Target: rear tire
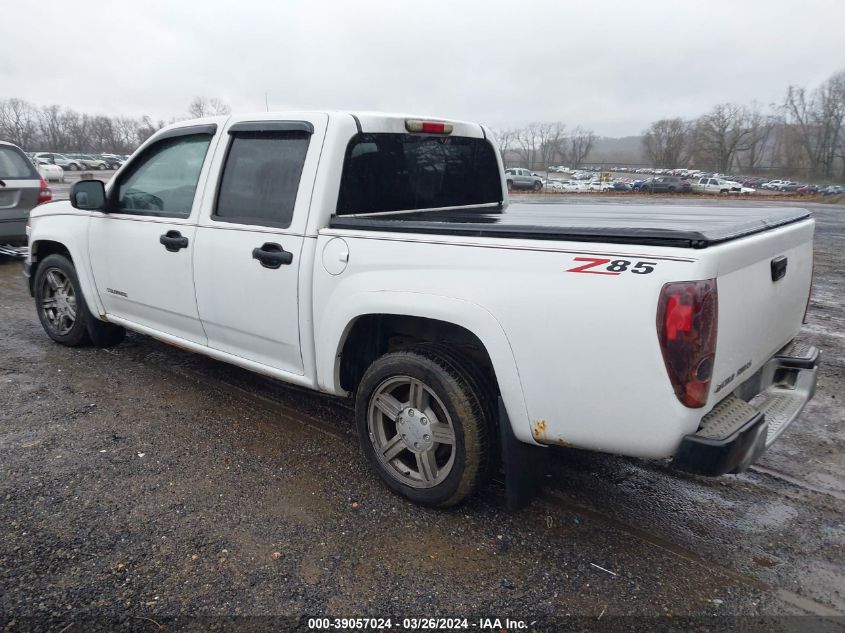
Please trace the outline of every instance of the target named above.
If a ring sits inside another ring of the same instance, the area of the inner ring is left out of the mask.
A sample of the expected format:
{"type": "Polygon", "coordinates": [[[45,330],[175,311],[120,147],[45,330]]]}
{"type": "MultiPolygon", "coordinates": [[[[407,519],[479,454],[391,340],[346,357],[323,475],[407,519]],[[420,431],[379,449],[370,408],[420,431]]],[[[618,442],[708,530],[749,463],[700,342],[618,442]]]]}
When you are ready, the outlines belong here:
{"type": "Polygon", "coordinates": [[[543,186],[541,182],[535,182],[533,186],[533,190],[536,192],[539,192],[542,188],[543,186]]]}
{"type": "Polygon", "coordinates": [[[40,322],[47,335],[55,341],[67,346],[74,347],[92,344],[99,347],[108,347],[118,344],[125,336],[125,329],[113,324],[100,321],[91,314],[84,299],[74,265],[66,256],[59,254],[51,254],[38,264],[33,285],[36,308],[40,322]]]}
{"type": "Polygon", "coordinates": [[[421,505],[444,507],[456,505],[473,493],[484,483],[491,470],[491,406],[479,383],[479,377],[471,373],[464,364],[435,345],[421,345],[409,350],[389,353],[375,360],[361,380],[356,399],[356,422],[361,446],[370,465],[392,490],[421,505]]]}

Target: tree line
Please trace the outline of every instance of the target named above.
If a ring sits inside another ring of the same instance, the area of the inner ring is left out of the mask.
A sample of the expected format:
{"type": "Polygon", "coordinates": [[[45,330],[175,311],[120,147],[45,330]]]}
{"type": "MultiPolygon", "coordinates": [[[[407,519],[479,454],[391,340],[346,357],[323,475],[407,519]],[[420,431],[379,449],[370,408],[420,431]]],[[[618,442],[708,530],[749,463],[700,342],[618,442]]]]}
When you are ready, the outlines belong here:
{"type": "MultiPolygon", "coordinates": [[[[128,154],[168,122],[155,120],[149,116],[135,117],[113,117],[83,113],[57,105],[38,106],[18,98],[0,99],[0,139],[11,142],[28,151],[45,151],[128,154]]],[[[217,98],[196,97],[191,102],[184,116],[171,119],[170,123],[185,118],[193,118],[230,113],[230,107],[217,98]]]]}
{"type": "Polygon", "coordinates": [[[724,173],[755,173],[769,170],[828,180],[845,178],[845,70],[834,74],[815,89],[789,85],[782,102],[764,108],[756,103],[746,105],[731,103],[720,104],[696,119],[669,118],[653,122],[643,133],[643,147],[645,154],[655,167],[692,167],[724,173]]]}
{"type": "MultiPolygon", "coordinates": [[[[722,103],[695,119],[666,118],[653,122],[642,134],[642,153],[652,166],[666,168],[693,168],[726,173],[754,173],[772,171],[828,180],[845,178],[845,73],[843,69],[813,89],[789,85],[781,103],[771,105],[722,103]]],[[[57,105],[37,106],[16,98],[0,100],[0,139],[10,141],[28,150],[76,151],[90,153],[130,153],[167,122],[149,117],[113,117],[83,113],[57,105]]],[[[570,130],[562,122],[534,122],[520,128],[498,130],[496,134],[500,151],[506,162],[544,168],[561,163],[577,169],[588,161],[597,139],[592,130],[577,126],[570,130]]],[[[190,103],[185,115],[171,120],[230,113],[230,107],[217,98],[197,97],[190,103]]]]}
{"type": "Polygon", "coordinates": [[[522,165],[546,167],[563,163],[574,168],[580,167],[593,149],[596,138],[594,131],[579,126],[569,130],[561,122],[533,122],[521,128],[499,130],[495,133],[501,155],[506,163],[517,162],[522,165]]]}

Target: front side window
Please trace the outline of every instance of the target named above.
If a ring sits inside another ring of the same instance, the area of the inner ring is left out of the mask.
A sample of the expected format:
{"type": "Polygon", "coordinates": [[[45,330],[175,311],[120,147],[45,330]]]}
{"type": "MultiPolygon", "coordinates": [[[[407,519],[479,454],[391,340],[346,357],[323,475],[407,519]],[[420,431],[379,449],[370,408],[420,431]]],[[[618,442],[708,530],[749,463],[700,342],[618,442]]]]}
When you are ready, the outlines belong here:
{"type": "Polygon", "coordinates": [[[178,136],[162,140],[150,147],[138,161],[132,165],[129,172],[118,183],[116,210],[136,214],[187,218],[190,214],[200,173],[212,136],[206,133],[178,136]]]}
{"type": "Polygon", "coordinates": [[[218,220],[241,223],[266,225],[288,228],[291,223],[298,190],[311,135],[302,131],[280,131],[264,130],[237,132],[233,134],[221,180],[214,217],[218,220]]]}
{"type": "MultiPolygon", "coordinates": [[[[393,133],[362,133],[355,136],[348,146],[342,174],[337,209],[337,215],[494,204],[503,201],[499,169],[494,148],[486,139],[477,138],[393,133]]],[[[518,175],[526,170],[515,170],[518,175]]]]}

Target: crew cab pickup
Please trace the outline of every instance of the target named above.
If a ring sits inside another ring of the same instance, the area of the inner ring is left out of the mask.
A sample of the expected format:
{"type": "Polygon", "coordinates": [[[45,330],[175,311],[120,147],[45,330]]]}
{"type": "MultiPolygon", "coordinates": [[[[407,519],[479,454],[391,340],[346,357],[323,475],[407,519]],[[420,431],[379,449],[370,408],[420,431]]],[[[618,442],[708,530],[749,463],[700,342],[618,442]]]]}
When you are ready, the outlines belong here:
{"type": "Polygon", "coordinates": [[[297,385],[355,401],[356,422],[363,453],[389,487],[418,503],[440,506],[457,504],[501,467],[510,493],[526,487],[524,476],[554,444],[647,458],[669,458],[681,469],[712,476],[744,469],[794,421],[814,391],[819,351],[796,341],[811,291],[814,221],[802,209],[511,203],[501,159],[488,129],[473,123],[371,113],[297,112],[211,118],[173,124],[151,137],[108,182],[86,179],[73,185],[70,200],[39,205],[30,215],[28,273],[39,319],[50,338],[67,345],[116,345],[128,329],[297,385]]]}

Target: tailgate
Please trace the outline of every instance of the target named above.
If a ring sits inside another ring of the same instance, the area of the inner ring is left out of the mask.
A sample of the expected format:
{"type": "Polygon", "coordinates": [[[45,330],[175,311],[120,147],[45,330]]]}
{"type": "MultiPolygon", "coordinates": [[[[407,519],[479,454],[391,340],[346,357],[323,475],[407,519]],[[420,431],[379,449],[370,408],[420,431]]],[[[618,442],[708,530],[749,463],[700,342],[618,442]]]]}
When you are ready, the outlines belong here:
{"type": "Polygon", "coordinates": [[[23,217],[28,217],[28,213],[32,208],[36,206],[40,187],[40,180],[16,180],[8,179],[3,181],[5,186],[0,186],[0,218],[23,217]]]}
{"type": "Polygon", "coordinates": [[[714,371],[712,375],[709,405],[715,405],[757,370],[778,350],[796,336],[801,326],[810,290],[813,264],[813,220],[806,220],[716,246],[708,255],[717,256],[718,316],[718,329],[714,371]]]}

